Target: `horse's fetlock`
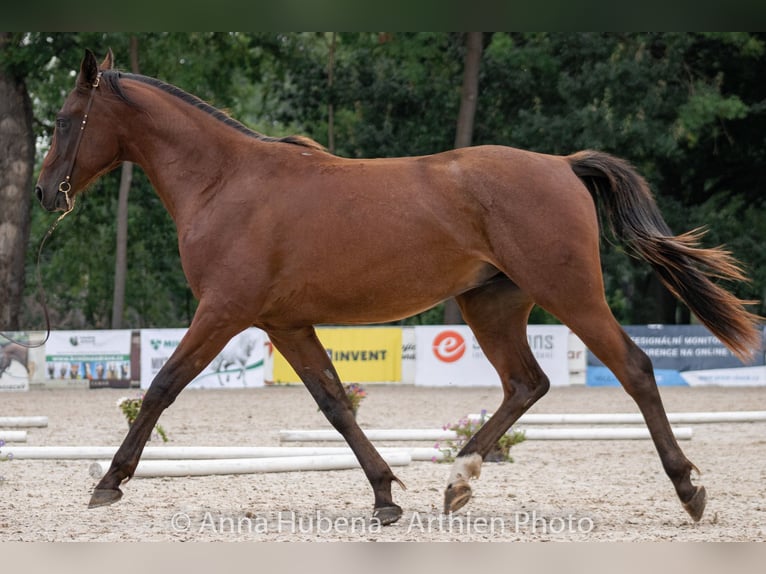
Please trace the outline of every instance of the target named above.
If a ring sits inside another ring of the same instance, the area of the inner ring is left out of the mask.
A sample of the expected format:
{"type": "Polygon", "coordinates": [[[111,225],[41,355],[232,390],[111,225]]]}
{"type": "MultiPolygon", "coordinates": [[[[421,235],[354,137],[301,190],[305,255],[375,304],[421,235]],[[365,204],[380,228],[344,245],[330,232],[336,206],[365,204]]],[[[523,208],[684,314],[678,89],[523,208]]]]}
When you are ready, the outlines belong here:
{"type": "Polygon", "coordinates": [[[470,454],[458,456],[453,465],[449,479],[450,484],[462,480],[466,481],[472,478],[479,478],[483,461],[482,455],[475,452],[470,454]]]}

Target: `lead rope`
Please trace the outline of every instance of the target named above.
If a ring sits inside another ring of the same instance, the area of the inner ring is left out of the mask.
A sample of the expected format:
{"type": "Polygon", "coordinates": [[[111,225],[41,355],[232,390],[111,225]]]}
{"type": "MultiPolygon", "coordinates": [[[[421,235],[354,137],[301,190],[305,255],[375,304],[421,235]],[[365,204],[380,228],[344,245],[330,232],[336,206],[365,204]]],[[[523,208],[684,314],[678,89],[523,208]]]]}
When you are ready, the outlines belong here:
{"type": "Polygon", "coordinates": [[[48,341],[51,331],[51,325],[47,303],[45,289],[42,281],[41,268],[41,257],[44,246],[50,236],[51,236],[61,220],[73,210],[74,202],[70,204],[68,195],[66,195],[69,208],[59,216],[49,228],[41,242],[37,253],[36,266],[36,278],[38,289],[38,295],[39,301],[42,306],[46,327],[46,334],[44,338],[41,342],[33,344],[23,342],[8,336],[4,333],[0,331],[0,336],[15,344],[29,349],[42,347],[48,341]]]}
{"type": "Polygon", "coordinates": [[[73,211],[76,201],[68,195],[71,190],[71,179],[77,155],[96,91],[100,83],[101,75],[100,71],[91,87],[88,101],[75,144],[74,151],[66,178],[59,185],[58,190],[64,194],[67,204],[67,208],[52,224],[43,238],[38,249],[36,264],[36,277],[38,288],[38,297],[43,308],[43,312],[46,325],[46,335],[41,342],[33,344],[25,343],[12,338],[0,331],[0,336],[15,344],[27,348],[40,348],[48,341],[51,331],[50,317],[46,299],[46,294],[42,280],[41,269],[41,255],[45,244],[63,218],[73,211]]]}
{"type": "Polygon", "coordinates": [[[35,272],[38,289],[38,297],[39,301],[42,306],[46,327],[46,334],[44,338],[41,342],[32,344],[23,342],[10,337],[4,333],[0,332],[0,336],[15,344],[29,349],[42,347],[48,341],[51,331],[51,323],[46,298],[46,292],[43,284],[41,270],[41,257],[44,246],[49,238],[53,233],[61,220],[69,214],[74,208],[74,201],[70,201],[68,193],[64,192],[67,200],[68,209],[58,216],[58,217],[49,228],[41,242],[37,254],[35,272]]]}

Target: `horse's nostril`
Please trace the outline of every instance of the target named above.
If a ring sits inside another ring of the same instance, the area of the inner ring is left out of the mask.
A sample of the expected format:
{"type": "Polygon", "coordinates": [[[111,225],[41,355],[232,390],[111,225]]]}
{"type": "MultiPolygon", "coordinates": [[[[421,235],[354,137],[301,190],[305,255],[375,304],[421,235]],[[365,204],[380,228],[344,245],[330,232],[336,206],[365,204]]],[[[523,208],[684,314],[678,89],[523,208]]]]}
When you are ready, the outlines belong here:
{"type": "Polygon", "coordinates": [[[43,197],[43,190],[40,186],[36,186],[35,190],[35,194],[39,202],[42,203],[43,197]]]}

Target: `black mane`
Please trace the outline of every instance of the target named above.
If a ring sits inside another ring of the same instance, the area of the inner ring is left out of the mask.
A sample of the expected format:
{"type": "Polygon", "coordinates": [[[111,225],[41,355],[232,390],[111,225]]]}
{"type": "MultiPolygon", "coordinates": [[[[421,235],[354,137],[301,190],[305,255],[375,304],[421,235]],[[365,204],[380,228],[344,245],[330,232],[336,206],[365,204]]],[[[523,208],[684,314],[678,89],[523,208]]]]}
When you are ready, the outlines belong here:
{"type": "Polygon", "coordinates": [[[105,81],[111,91],[121,100],[127,104],[137,106],[125,93],[120,82],[122,78],[141,82],[157,88],[180,99],[186,103],[209,114],[218,120],[246,135],[265,142],[276,142],[287,143],[325,151],[322,145],[307,137],[294,135],[277,138],[263,135],[249,128],[225,113],[197,97],[177,87],[152,77],[112,70],[102,71],[102,81],[105,81]]]}

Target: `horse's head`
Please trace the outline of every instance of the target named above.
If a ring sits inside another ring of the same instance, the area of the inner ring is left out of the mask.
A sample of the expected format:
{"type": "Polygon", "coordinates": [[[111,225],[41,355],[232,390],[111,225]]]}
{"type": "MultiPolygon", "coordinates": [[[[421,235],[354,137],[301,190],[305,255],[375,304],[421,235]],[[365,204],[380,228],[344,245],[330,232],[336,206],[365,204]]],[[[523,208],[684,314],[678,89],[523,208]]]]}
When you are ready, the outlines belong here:
{"type": "Polygon", "coordinates": [[[87,50],[74,88],[57,114],[51,146],[43,162],[35,191],[37,197],[44,208],[50,211],[68,211],[74,206],[74,196],[101,175],[119,165],[119,144],[113,128],[112,114],[107,107],[108,103],[100,92],[99,85],[102,71],[111,69],[113,59],[111,49],[99,67],[93,52],[87,50]]]}

